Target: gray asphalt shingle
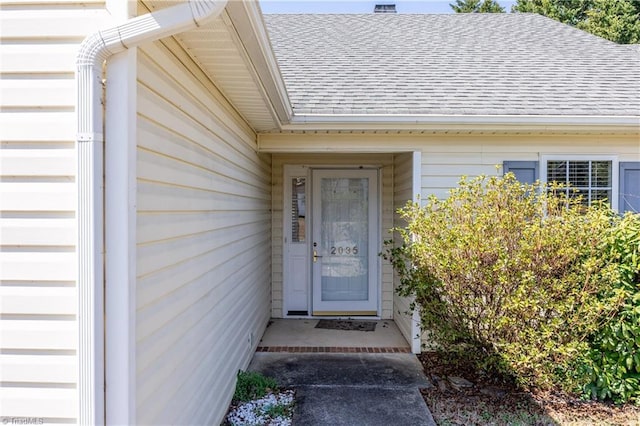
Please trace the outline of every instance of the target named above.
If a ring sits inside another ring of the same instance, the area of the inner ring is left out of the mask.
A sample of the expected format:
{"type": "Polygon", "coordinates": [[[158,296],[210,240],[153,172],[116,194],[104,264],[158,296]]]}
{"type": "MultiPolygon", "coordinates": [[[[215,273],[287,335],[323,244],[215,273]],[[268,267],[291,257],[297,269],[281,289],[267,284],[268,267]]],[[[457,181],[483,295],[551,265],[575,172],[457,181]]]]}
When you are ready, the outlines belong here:
{"type": "Polygon", "coordinates": [[[278,63],[296,113],[349,114],[520,115],[569,115],[640,116],[640,50],[638,46],[619,45],[536,14],[465,14],[433,15],[389,14],[289,14],[264,16],[278,63]]]}

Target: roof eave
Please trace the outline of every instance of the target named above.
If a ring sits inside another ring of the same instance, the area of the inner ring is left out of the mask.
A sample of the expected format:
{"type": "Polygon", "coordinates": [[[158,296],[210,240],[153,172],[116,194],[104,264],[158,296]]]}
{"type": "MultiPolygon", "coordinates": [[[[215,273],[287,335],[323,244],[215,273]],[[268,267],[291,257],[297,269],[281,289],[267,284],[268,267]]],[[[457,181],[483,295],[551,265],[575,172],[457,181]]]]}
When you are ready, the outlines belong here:
{"type": "Polygon", "coordinates": [[[548,115],[409,115],[357,114],[353,115],[341,114],[294,114],[289,124],[283,124],[281,129],[286,131],[307,130],[337,131],[352,130],[414,130],[437,131],[490,131],[575,132],[593,132],[640,133],[640,116],[570,116],[548,115]]]}
{"type": "Polygon", "coordinates": [[[437,115],[357,114],[303,113],[295,113],[272,47],[258,2],[252,0],[240,2],[228,2],[227,11],[233,22],[251,61],[253,69],[263,91],[264,98],[268,101],[272,113],[281,131],[384,131],[483,132],[586,133],[640,134],[640,115],[617,116],[605,115],[437,115]]]}
{"type": "Polygon", "coordinates": [[[227,11],[250,59],[252,67],[268,102],[274,117],[279,124],[288,124],[293,114],[293,109],[279,68],[266,29],[261,10],[257,1],[246,1],[240,2],[230,1],[227,6],[227,11]]]}

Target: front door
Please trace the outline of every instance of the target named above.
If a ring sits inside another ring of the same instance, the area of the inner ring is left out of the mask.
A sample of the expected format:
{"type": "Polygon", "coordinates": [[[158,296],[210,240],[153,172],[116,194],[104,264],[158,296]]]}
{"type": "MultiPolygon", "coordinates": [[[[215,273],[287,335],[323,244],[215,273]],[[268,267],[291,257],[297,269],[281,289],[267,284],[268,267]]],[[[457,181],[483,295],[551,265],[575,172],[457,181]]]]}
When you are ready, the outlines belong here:
{"type": "Polygon", "coordinates": [[[312,315],[341,316],[366,315],[378,315],[378,236],[379,222],[378,199],[378,171],[369,169],[345,170],[329,170],[320,169],[312,171],[312,198],[313,202],[311,247],[312,253],[312,315]]]}

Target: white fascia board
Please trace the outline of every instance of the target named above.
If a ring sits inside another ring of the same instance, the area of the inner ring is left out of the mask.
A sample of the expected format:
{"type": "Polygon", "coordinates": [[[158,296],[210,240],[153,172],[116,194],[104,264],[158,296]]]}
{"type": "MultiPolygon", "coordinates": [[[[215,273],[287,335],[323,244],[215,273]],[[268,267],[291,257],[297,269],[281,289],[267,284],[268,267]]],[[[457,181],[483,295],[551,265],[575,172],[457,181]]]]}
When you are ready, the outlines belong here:
{"type": "Polygon", "coordinates": [[[489,115],[373,115],[364,114],[358,115],[326,114],[295,114],[292,118],[291,123],[282,125],[283,130],[443,130],[484,131],[488,130],[521,131],[529,130],[534,131],[567,131],[593,129],[624,131],[632,133],[640,132],[640,116],[585,116],[489,115]]]}
{"type": "Polygon", "coordinates": [[[293,115],[293,111],[285,84],[272,48],[258,1],[231,1],[227,7],[227,13],[230,18],[251,63],[254,72],[261,88],[264,92],[264,97],[271,110],[277,124],[289,123],[293,115]]]}

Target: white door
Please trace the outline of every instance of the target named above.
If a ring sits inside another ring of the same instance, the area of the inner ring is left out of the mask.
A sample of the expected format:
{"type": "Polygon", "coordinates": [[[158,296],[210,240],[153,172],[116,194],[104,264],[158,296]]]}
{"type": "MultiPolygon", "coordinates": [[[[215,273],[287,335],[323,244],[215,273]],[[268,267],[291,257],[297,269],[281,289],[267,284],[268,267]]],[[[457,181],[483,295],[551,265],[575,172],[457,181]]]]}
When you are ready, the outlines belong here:
{"type": "Polygon", "coordinates": [[[284,265],[283,284],[284,288],[283,301],[284,315],[289,316],[309,316],[310,283],[309,248],[307,199],[308,185],[308,168],[299,166],[285,166],[284,193],[285,204],[283,209],[284,215],[284,265]]]}
{"type": "Polygon", "coordinates": [[[313,205],[312,218],[312,307],[313,315],[341,316],[354,315],[378,315],[378,231],[379,227],[378,196],[378,170],[359,169],[357,170],[312,170],[312,201],[313,205]]]}

